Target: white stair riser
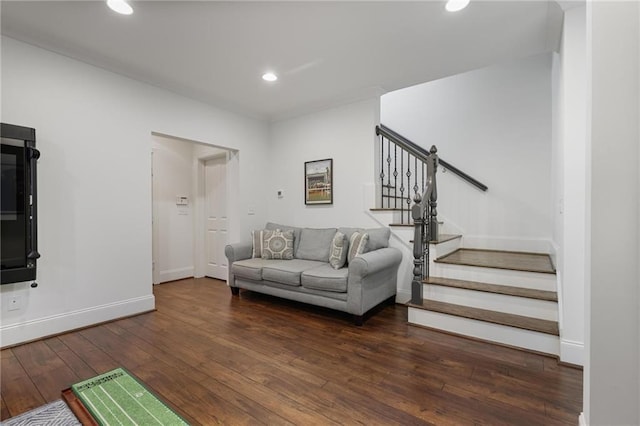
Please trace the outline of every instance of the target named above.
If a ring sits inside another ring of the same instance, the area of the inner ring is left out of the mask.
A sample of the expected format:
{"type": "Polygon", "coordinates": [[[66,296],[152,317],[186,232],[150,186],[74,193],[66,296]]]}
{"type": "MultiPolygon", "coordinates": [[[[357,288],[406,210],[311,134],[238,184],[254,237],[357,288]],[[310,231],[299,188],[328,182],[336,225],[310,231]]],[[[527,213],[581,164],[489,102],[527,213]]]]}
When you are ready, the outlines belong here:
{"type": "Polygon", "coordinates": [[[556,302],[505,295],[443,286],[424,284],[424,298],[426,299],[483,309],[554,321],[558,321],[558,307],[556,302]]]}
{"type": "Polygon", "coordinates": [[[444,242],[437,244],[430,244],[430,257],[433,259],[439,258],[451,253],[456,250],[460,248],[461,244],[461,238],[454,238],[454,239],[444,242]]]}
{"type": "Polygon", "coordinates": [[[559,340],[558,336],[496,324],[419,309],[410,307],[408,311],[408,319],[409,323],[442,330],[449,332],[485,340],[553,355],[559,355],[559,340]]]}
{"type": "Polygon", "coordinates": [[[430,262],[430,268],[429,275],[438,277],[481,282],[502,285],[516,286],[526,288],[549,291],[557,291],[556,275],[552,274],[539,273],[501,269],[479,267],[463,265],[449,264],[430,262]]]}

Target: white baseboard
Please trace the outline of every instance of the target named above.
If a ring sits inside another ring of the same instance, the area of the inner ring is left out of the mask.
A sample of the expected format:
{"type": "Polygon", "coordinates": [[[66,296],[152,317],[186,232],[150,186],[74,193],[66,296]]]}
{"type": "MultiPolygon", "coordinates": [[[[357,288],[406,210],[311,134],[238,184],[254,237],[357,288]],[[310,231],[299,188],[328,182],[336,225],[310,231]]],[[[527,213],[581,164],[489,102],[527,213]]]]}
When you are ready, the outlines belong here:
{"type": "Polygon", "coordinates": [[[411,299],[411,292],[409,291],[404,290],[400,291],[397,291],[396,298],[396,303],[403,304],[404,304],[408,303],[411,299]]]}
{"type": "Polygon", "coordinates": [[[560,342],[560,361],[575,365],[584,366],[584,343],[561,339],[560,342]]]}
{"type": "Polygon", "coordinates": [[[178,280],[180,279],[192,277],[194,276],[194,269],[193,265],[188,267],[180,268],[162,271],[159,272],[159,283],[178,280]]]}
{"type": "Polygon", "coordinates": [[[26,342],[107,321],[149,311],[155,309],[155,299],[153,295],[150,295],[107,304],[45,317],[6,326],[0,327],[0,347],[6,347],[26,342]]]}
{"type": "Polygon", "coordinates": [[[581,412],[578,419],[579,421],[579,426],[588,426],[588,424],[586,421],[585,417],[584,412],[581,412]]]}

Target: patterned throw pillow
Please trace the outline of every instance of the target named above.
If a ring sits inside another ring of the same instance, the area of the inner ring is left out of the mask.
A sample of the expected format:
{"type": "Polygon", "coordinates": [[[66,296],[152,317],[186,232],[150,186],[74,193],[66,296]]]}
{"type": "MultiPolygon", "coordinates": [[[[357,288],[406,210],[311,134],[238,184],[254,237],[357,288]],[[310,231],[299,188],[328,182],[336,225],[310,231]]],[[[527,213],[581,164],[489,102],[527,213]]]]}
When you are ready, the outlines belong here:
{"type": "Polygon", "coordinates": [[[357,231],[353,233],[349,242],[348,258],[348,262],[350,262],[356,257],[364,253],[366,248],[369,237],[368,233],[362,233],[357,231]]]}
{"type": "Polygon", "coordinates": [[[348,246],[348,242],[344,233],[337,231],[332,241],[331,246],[331,250],[329,260],[330,265],[335,269],[340,269],[345,265],[347,258],[348,246]]]}
{"type": "Polygon", "coordinates": [[[255,258],[261,258],[262,256],[262,246],[263,236],[264,230],[253,230],[252,233],[252,246],[253,248],[252,253],[252,257],[255,258]]]}
{"type": "Polygon", "coordinates": [[[289,260],[293,259],[293,255],[294,231],[269,230],[263,231],[262,248],[262,259],[276,259],[289,260]]]}

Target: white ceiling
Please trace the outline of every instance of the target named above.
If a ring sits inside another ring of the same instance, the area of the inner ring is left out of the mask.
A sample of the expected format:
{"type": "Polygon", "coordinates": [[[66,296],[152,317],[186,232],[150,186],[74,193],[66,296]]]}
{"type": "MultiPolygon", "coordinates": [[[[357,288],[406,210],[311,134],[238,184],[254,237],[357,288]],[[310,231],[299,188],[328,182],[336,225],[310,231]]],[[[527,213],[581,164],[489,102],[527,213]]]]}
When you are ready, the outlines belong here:
{"type": "Polygon", "coordinates": [[[444,11],[444,1],[341,1],[337,2],[321,1],[248,2],[249,1],[132,1],[135,12],[129,16],[118,15],[109,10],[104,1],[1,1],[1,26],[2,34],[221,107],[268,120],[276,120],[402,88],[496,63],[553,50],[558,43],[562,11],[555,1],[473,1],[463,12],[451,13],[444,11]],[[261,75],[268,70],[274,70],[281,78],[275,83],[262,82],[261,75]]]}

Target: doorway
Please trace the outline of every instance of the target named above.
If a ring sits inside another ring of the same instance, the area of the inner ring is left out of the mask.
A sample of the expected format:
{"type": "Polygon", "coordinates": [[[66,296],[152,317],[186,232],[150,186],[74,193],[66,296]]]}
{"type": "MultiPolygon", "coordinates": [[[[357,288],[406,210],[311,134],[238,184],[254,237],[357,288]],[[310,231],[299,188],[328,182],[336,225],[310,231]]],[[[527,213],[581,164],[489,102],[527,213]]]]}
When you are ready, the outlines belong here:
{"type": "Polygon", "coordinates": [[[229,239],[230,213],[234,205],[233,189],[237,186],[238,168],[233,166],[238,160],[237,151],[165,135],[153,133],[152,142],[152,257],[153,283],[157,284],[186,278],[207,276],[227,280],[227,265],[224,249],[229,239]],[[227,166],[231,160],[232,167],[227,166]]]}

